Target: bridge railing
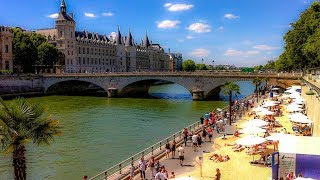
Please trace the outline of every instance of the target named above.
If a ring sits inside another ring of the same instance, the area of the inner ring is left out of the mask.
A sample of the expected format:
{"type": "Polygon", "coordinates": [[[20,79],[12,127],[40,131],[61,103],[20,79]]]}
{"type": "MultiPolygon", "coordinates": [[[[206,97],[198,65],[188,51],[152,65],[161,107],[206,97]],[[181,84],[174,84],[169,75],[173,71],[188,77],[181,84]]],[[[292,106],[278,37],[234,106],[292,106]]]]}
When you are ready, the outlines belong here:
{"type": "MultiPolygon", "coordinates": [[[[154,158],[161,157],[165,152],[165,145],[167,142],[171,143],[174,139],[178,145],[183,143],[182,130],[179,131],[167,137],[147,148],[130,157],[119,163],[111,167],[92,177],[88,180],[119,179],[117,180],[123,179],[129,175],[131,163],[134,163],[135,167],[137,167],[137,163],[140,159],[142,156],[147,160],[151,158],[151,156],[156,157],[154,158]]],[[[192,131],[196,133],[200,133],[202,127],[201,123],[198,121],[186,127],[190,133],[192,131]]],[[[253,97],[253,95],[249,95],[239,101],[240,103],[249,99],[253,97]]],[[[221,111],[228,111],[229,106],[225,106],[221,111]]]]}
{"type": "Polygon", "coordinates": [[[273,77],[275,78],[280,77],[297,78],[302,77],[303,73],[259,73],[253,72],[255,73],[249,72],[213,72],[203,71],[205,72],[200,71],[192,72],[185,72],[181,71],[177,72],[162,72],[158,71],[160,72],[124,72],[94,73],[77,73],[57,74],[41,74],[41,75],[49,77],[57,77],[61,76],[65,77],[86,76],[128,76],[132,75],[153,76],[157,75],[160,76],[177,76],[182,75],[180,76],[186,75],[211,76],[215,76],[220,77],[218,76],[229,77],[237,77],[235,76],[244,77],[273,77]]]}

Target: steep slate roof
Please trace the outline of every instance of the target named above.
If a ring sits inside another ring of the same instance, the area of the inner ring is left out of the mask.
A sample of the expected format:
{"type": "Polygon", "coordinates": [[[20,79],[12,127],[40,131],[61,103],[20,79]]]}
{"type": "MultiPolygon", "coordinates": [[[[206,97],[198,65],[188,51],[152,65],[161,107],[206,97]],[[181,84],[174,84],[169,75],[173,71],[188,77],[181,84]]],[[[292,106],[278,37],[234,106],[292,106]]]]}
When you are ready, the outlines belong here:
{"type": "Polygon", "coordinates": [[[149,40],[147,33],[146,36],[144,40],[143,41],[142,47],[147,47],[151,46],[151,44],[149,40]]]}
{"type": "Polygon", "coordinates": [[[129,33],[127,39],[126,37],[125,45],[128,46],[133,46],[134,45],[132,36],[129,28],[129,33]]]}
{"type": "Polygon", "coordinates": [[[118,29],[115,42],[116,45],[123,44],[123,43],[122,40],[123,42],[122,37],[120,31],[120,30],[119,26],[118,29]]]}
{"type": "Polygon", "coordinates": [[[75,34],[76,37],[79,37],[89,39],[93,39],[102,41],[106,41],[108,42],[110,41],[106,35],[101,35],[97,33],[92,33],[85,31],[76,31],[75,34]]]}

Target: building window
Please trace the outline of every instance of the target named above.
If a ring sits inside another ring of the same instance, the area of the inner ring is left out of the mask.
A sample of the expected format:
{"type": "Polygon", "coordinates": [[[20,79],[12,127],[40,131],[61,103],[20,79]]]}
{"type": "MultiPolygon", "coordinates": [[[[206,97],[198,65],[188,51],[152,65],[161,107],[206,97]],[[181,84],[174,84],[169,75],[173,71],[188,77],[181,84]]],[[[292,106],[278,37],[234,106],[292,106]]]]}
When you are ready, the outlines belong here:
{"type": "Polygon", "coordinates": [[[73,36],[72,37],[73,34],[72,33],[72,31],[70,36],[72,39],[73,36]]]}
{"type": "Polygon", "coordinates": [[[73,55],[73,51],[71,51],[71,55],[73,55]]]}
{"type": "Polygon", "coordinates": [[[67,52],[68,56],[70,54],[68,50],[67,52]]]}
{"type": "Polygon", "coordinates": [[[85,57],[83,57],[83,64],[85,64],[85,57]]]}
{"type": "Polygon", "coordinates": [[[89,58],[87,58],[87,64],[89,64],[89,58]]]}
{"type": "Polygon", "coordinates": [[[78,63],[80,66],[81,62],[81,57],[79,57],[78,63]]]}
{"type": "Polygon", "coordinates": [[[79,52],[77,53],[81,54],[81,50],[80,46],[78,50],[79,52]]]}
{"type": "Polygon", "coordinates": [[[5,53],[9,53],[9,46],[7,45],[5,45],[5,53]]]}
{"type": "Polygon", "coordinates": [[[85,54],[85,48],[83,46],[83,54],[85,54]]]}
{"type": "Polygon", "coordinates": [[[89,48],[87,48],[87,54],[89,54],[89,48]]]}

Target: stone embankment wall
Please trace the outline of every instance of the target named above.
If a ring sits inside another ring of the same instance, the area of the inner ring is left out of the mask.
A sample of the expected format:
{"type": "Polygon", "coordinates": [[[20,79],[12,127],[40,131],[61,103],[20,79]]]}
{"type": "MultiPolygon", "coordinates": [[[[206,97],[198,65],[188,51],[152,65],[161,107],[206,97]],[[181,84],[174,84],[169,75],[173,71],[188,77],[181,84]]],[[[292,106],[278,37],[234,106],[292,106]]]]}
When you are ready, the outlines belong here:
{"type": "Polygon", "coordinates": [[[39,95],[43,94],[44,90],[43,85],[43,80],[41,77],[35,76],[26,76],[28,75],[22,76],[11,76],[1,75],[0,78],[0,96],[4,98],[8,98],[18,96],[32,96],[39,95]]]}
{"type": "Polygon", "coordinates": [[[307,114],[310,119],[313,120],[314,124],[313,129],[313,136],[320,136],[320,98],[317,94],[313,95],[306,95],[305,93],[310,90],[309,89],[307,86],[303,86],[302,89],[302,96],[306,101],[307,102],[306,105],[307,114]]]}

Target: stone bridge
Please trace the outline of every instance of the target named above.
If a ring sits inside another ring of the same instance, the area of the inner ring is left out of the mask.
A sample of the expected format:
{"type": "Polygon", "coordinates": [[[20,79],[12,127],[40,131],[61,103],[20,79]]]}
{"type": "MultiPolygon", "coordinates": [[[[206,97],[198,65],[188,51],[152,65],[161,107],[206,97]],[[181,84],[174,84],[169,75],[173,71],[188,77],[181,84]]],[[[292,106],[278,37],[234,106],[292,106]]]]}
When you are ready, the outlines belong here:
{"type": "Polygon", "coordinates": [[[137,72],[135,73],[125,73],[91,74],[63,74],[59,75],[53,74],[42,75],[43,88],[45,93],[53,86],[62,82],[73,81],[79,81],[88,82],[98,86],[105,90],[108,94],[109,97],[113,97],[118,96],[122,97],[126,96],[135,97],[147,95],[150,86],[157,84],[168,83],[175,83],[180,85],[189,90],[192,95],[194,100],[200,100],[208,98],[220,91],[220,87],[225,83],[229,81],[249,81],[256,77],[264,78],[269,77],[269,83],[285,88],[293,84],[299,84],[299,80],[302,76],[302,74],[256,74],[233,72],[221,73],[205,72],[207,73],[199,72],[137,72]]]}

